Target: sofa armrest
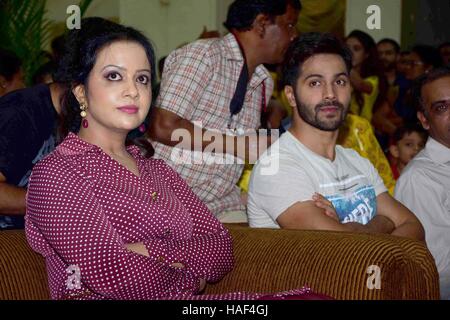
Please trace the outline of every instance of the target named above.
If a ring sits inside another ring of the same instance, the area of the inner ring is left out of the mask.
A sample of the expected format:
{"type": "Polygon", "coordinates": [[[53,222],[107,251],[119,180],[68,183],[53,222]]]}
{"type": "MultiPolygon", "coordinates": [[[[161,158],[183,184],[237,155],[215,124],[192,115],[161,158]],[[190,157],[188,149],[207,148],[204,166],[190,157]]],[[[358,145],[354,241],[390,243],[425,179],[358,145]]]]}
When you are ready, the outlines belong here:
{"type": "Polygon", "coordinates": [[[31,250],[28,244],[23,230],[11,230],[9,231],[0,231],[0,300],[44,300],[50,298],[47,280],[47,274],[45,264],[45,259],[40,255],[31,250]]]}
{"type": "Polygon", "coordinates": [[[337,299],[439,299],[439,279],[434,260],[428,250],[421,242],[388,235],[375,235],[339,232],[261,229],[253,229],[239,225],[227,224],[228,228],[233,238],[236,263],[234,270],[218,283],[208,285],[205,293],[220,293],[241,291],[270,293],[297,288],[308,285],[316,292],[328,295],[337,299]],[[380,289],[367,287],[368,282],[373,284],[375,275],[368,269],[371,265],[380,267],[380,289]]]}

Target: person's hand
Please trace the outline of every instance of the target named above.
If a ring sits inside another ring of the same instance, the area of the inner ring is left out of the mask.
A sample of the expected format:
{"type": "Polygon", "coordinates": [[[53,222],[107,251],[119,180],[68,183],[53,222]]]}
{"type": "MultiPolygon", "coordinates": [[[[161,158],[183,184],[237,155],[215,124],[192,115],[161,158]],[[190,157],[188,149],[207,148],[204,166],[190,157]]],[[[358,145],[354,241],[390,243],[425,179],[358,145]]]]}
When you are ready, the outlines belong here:
{"type": "MultiPolygon", "coordinates": [[[[200,280],[199,288],[199,292],[201,292],[205,289],[206,285],[206,280],[202,278],[198,279],[200,280]]],[[[185,267],[182,263],[176,262],[174,263],[172,263],[171,266],[178,269],[184,269],[185,267]]]]}
{"type": "Polygon", "coordinates": [[[186,268],[185,267],[182,263],[176,262],[174,263],[172,263],[171,266],[175,268],[182,269],[186,268]]]}
{"type": "Polygon", "coordinates": [[[325,214],[329,217],[339,222],[339,218],[335,209],[333,205],[330,201],[320,194],[319,193],[315,193],[312,197],[312,199],[317,207],[318,207],[325,210],[325,214]]]}
{"type": "Polygon", "coordinates": [[[143,256],[149,257],[149,255],[148,251],[143,243],[142,242],[140,243],[133,243],[125,244],[124,247],[128,250],[143,256]]]}
{"type": "Polygon", "coordinates": [[[199,293],[203,291],[204,291],[204,290],[206,286],[206,280],[202,278],[200,278],[199,293]]]}

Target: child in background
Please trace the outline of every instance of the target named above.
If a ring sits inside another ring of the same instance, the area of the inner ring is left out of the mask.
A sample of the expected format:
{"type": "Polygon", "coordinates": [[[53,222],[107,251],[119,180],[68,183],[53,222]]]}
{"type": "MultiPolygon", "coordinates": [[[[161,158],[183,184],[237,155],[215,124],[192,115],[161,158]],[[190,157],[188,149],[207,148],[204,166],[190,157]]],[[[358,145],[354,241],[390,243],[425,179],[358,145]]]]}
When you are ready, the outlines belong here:
{"type": "Polygon", "coordinates": [[[398,179],[402,171],[413,157],[414,158],[424,147],[427,139],[427,133],[419,124],[408,124],[401,127],[396,130],[392,138],[392,142],[389,148],[391,167],[393,173],[394,179],[398,179]]]}

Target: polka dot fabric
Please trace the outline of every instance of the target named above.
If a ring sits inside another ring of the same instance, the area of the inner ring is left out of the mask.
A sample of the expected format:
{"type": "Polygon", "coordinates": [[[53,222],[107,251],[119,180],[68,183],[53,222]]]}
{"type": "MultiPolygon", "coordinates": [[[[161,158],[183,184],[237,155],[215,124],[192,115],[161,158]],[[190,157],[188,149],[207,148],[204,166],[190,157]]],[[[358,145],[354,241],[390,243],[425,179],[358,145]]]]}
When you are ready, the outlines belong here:
{"type": "MultiPolygon", "coordinates": [[[[239,292],[217,295],[197,295],[201,278],[214,283],[232,270],[234,263],[231,238],[228,232],[191,190],[178,174],[161,160],[143,158],[136,146],[128,147],[128,152],[135,158],[141,177],[136,176],[97,147],[86,142],[71,133],[53,152],[34,167],[30,180],[27,195],[26,232],[28,242],[33,249],[45,257],[52,299],[116,299],[127,300],[150,299],[181,299],[248,300],[268,297],[262,294],[239,292]],[[146,257],[127,250],[124,244],[143,242],[151,257],[146,257]],[[181,269],[170,266],[175,262],[181,262],[186,268],[181,269]],[[78,270],[79,283],[73,282],[74,270],[78,270]]],[[[295,297],[302,298],[311,291],[308,287],[269,296],[274,299],[295,297]]]]}
{"type": "Polygon", "coordinates": [[[219,280],[233,268],[232,242],[229,233],[192,192],[183,180],[161,160],[146,159],[141,156],[137,147],[129,147],[128,151],[136,160],[141,176],[136,176],[97,147],[86,142],[71,133],[54,152],[35,166],[30,180],[27,198],[26,231],[28,241],[34,250],[42,254],[46,259],[52,299],[75,298],[102,299],[158,299],[190,296],[197,293],[201,277],[212,283],[219,280]],[[71,274],[66,271],[70,266],[77,266],[80,271],[81,288],[70,288],[67,284],[71,274]],[[143,242],[150,253],[150,257],[139,255],[125,249],[124,244],[143,242]],[[184,263],[185,269],[170,267],[173,262],[184,263]]]}

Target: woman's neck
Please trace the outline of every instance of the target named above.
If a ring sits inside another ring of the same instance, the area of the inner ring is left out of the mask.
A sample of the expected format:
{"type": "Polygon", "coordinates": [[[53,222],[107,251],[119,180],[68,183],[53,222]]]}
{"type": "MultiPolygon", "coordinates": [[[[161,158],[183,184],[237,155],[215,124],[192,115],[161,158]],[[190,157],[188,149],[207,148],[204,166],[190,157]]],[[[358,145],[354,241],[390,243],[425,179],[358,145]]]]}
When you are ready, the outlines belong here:
{"type": "Polygon", "coordinates": [[[126,134],[122,132],[107,130],[97,125],[93,124],[89,124],[89,128],[81,128],[78,134],[79,137],[85,141],[99,147],[106,153],[111,156],[116,156],[123,157],[128,155],[125,144],[126,134]]]}

